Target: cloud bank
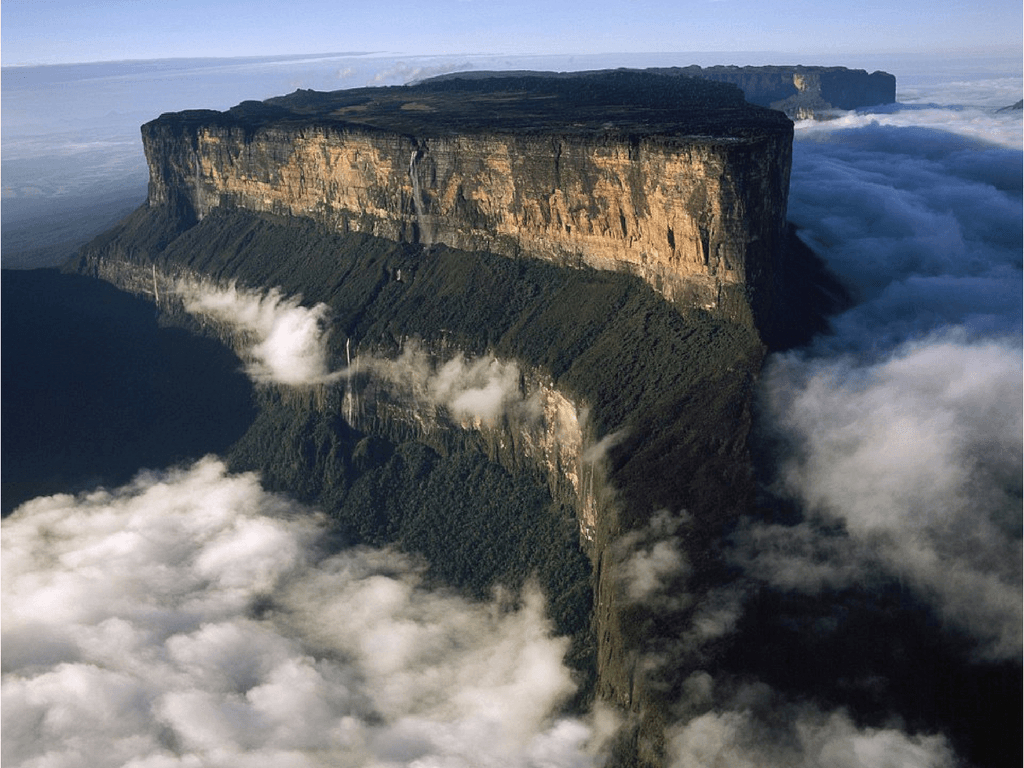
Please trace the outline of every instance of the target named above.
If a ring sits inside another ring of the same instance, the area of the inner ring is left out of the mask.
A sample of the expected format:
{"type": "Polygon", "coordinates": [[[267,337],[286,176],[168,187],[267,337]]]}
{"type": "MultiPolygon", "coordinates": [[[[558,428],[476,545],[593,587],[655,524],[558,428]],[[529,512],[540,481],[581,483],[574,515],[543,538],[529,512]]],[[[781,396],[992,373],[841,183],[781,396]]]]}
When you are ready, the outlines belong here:
{"type": "Polygon", "coordinates": [[[140,475],[129,487],[77,497],[55,496],[30,501],[3,522],[3,762],[10,765],[131,766],[593,765],[588,723],[557,715],[558,706],[575,688],[561,661],[567,641],[551,637],[540,596],[532,592],[515,611],[499,602],[479,604],[421,585],[418,564],[389,550],[352,549],[334,555],[319,551],[322,518],[283,498],[263,491],[255,475],[229,475],[221,463],[209,457],[188,469],[140,475]]]}
{"type": "MultiPolygon", "coordinates": [[[[909,735],[896,728],[859,728],[844,711],[825,712],[811,704],[797,705],[784,701],[765,686],[754,684],[730,693],[728,704],[694,718],[684,725],[670,728],[669,747],[672,758],[668,768],[703,768],[722,765],[732,768],[812,768],[818,766],[833,768],[954,768],[959,764],[944,738],[936,735],[909,735]]],[[[691,690],[705,696],[714,695],[712,682],[706,673],[697,673],[688,682],[691,690]]]]}
{"type": "MultiPolygon", "coordinates": [[[[815,351],[831,354],[860,350],[890,350],[898,343],[956,325],[977,336],[1019,335],[1021,316],[1019,281],[1022,249],[1020,151],[966,140],[955,133],[920,127],[895,127],[873,123],[848,129],[829,123],[796,140],[789,216],[802,230],[801,234],[853,292],[858,305],[834,320],[836,334],[817,340],[815,351]]],[[[960,113],[946,112],[953,122],[960,113]]]]}
{"type": "MultiPolygon", "coordinates": [[[[767,424],[789,447],[779,462],[778,489],[799,500],[811,517],[800,527],[752,527],[742,535],[751,573],[782,588],[820,590],[850,584],[879,567],[912,585],[948,619],[976,638],[983,656],[1016,658],[1021,652],[1021,525],[1020,514],[1022,434],[1021,277],[1022,230],[1020,114],[971,105],[942,106],[927,99],[949,95],[925,89],[916,97],[924,103],[849,114],[835,121],[800,125],[795,150],[791,214],[806,238],[855,294],[859,303],[834,321],[834,334],[818,339],[806,350],[772,359],[763,386],[767,424]],[[813,520],[843,523],[846,537],[825,536],[813,520]]],[[[991,100],[985,89],[1003,85],[978,85],[977,101],[991,100]]]]}
{"type": "Polygon", "coordinates": [[[996,341],[965,343],[961,333],[902,345],[883,361],[865,365],[846,359],[824,361],[782,357],[774,363],[765,382],[769,412],[793,450],[781,465],[781,490],[797,498],[814,519],[841,522],[852,543],[843,545],[831,538],[814,541],[811,522],[796,535],[784,525],[751,531],[746,542],[756,555],[749,565],[759,577],[785,588],[818,591],[864,582],[881,568],[919,590],[947,619],[976,637],[986,657],[1018,658],[1022,647],[1020,506],[1022,466],[1021,350],[1019,345],[996,341]]]}

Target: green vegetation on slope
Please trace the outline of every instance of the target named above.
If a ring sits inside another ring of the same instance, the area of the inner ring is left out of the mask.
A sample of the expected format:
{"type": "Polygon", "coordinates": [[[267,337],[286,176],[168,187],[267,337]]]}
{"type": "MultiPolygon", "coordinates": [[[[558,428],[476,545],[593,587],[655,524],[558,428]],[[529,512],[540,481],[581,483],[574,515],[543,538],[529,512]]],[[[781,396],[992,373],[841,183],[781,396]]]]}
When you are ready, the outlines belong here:
{"type": "MultiPolygon", "coordinates": [[[[177,225],[158,210],[142,209],[84,251],[75,269],[102,272],[100,261],[151,264],[168,273],[186,271],[260,290],[276,286],[310,304],[325,302],[331,309],[333,367],[343,367],[347,341],[354,351],[395,354],[408,339],[421,339],[427,347],[472,355],[488,353],[549,375],[556,387],[588,411],[588,429],[595,440],[615,433],[618,440],[607,454],[609,479],[617,494],[617,512],[600,520],[597,548],[624,531],[642,528],[657,510],[686,511],[693,521],[685,545],[697,576],[686,588],[699,591],[724,577],[717,551],[722,533],[751,507],[754,485],[747,451],[752,387],[765,349],[754,330],[693,311],[685,316],[640,280],[624,274],[561,267],[546,262],[395,243],[363,235],[330,233],[310,222],[217,209],[192,227],[177,225]]],[[[499,585],[515,588],[534,578],[545,590],[556,627],[574,638],[569,660],[584,678],[597,670],[591,624],[596,576],[580,547],[573,509],[552,496],[538,474],[489,463],[472,436],[445,436],[428,445],[394,423],[374,436],[355,431],[339,417],[337,403],[319,409],[311,398],[257,390],[258,414],[251,428],[228,454],[233,469],[258,469],[269,488],[286,491],[329,512],[349,542],[393,543],[427,558],[433,576],[479,596],[499,585]]],[[[593,685],[584,684],[579,704],[593,694],[593,685]]],[[[636,628],[649,625],[650,616],[636,614],[636,628]]]]}

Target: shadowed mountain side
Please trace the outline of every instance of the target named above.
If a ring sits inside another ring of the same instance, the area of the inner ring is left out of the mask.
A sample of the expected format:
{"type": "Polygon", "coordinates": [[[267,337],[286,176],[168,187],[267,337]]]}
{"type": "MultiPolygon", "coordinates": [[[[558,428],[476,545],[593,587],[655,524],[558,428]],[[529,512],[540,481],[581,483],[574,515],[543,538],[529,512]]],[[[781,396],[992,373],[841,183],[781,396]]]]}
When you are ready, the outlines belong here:
{"type": "Polygon", "coordinates": [[[568,269],[532,259],[516,260],[436,246],[429,250],[363,235],[331,233],[306,220],[261,216],[238,210],[217,210],[170,242],[160,212],[142,209],[82,252],[77,269],[115,279],[119,263],[125,260],[171,272],[186,270],[218,281],[237,280],[240,285],[262,288],[279,285],[287,295],[302,294],[307,305],[322,301],[332,308],[334,367],[342,367],[346,337],[363,349],[395,353],[410,336],[469,354],[491,353],[550,373],[556,386],[588,406],[596,435],[626,429],[626,442],[612,452],[613,480],[628,497],[626,529],[642,523],[655,508],[720,511],[744,506],[752,491],[751,482],[733,483],[733,472],[747,473],[745,437],[749,424],[750,389],[765,350],[753,329],[712,318],[698,311],[685,317],[640,280],[623,274],[586,269],[568,269]],[[721,460],[732,468],[720,479],[705,466],[721,460]]]}
{"type": "MultiPolygon", "coordinates": [[[[547,262],[402,244],[365,235],[331,233],[309,221],[219,209],[174,237],[174,225],[156,209],[141,209],[116,228],[91,244],[71,267],[121,284],[155,266],[161,274],[189,274],[261,289],[279,285],[287,296],[302,293],[306,305],[324,301],[331,309],[332,370],[343,367],[348,338],[354,351],[396,354],[406,339],[419,338],[428,348],[472,355],[488,353],[550,376],[553,386],[589,412],[588,429],[595,439],[618,431],[622,439],[608,454],[608,478],[619,501],[599,522],[593,549],[600,552],[626,531],[643,528],[657,510],[687,511],[694,521],[686,549],[700,575],[688,587],[696,593],[729,576],[719,561],[720,538],[750,506],[755,492],[747,449],[753,387],[766,350],[754,329],[695,312],[685,317],[639,278],[613,272],[559,267],[547,262]]],[[[533,491],[504,491],[503,472],[539,485],[544,481],[513,456],[500,455],[506,470],[487,470],[466,452],[495,452],[468,431],[449,430],[424,438],[395,423],[372,436],[353,435],[330,401],[322,410],[311,395],[291,396],[270,387],[260,394],[260,415],[247,435],[228,453],[233,469],[259,469],[269,489],[286,489],[330,513],[349,536],[376,542],[393,540],[428,557],[437,576],[479,592],[498,582],[516,587],[531,571],[541,578],[558,629],[575,635],[570,661],[583,675],[598,673],[597,689],[584,685],[580,696],[620,697],[631,689],[637,655],[658,637],[637,636],[628,652],[620,645],[615,570],[609,565],[590,578],[575,527],[576,498],[555,498],[543,505],[533,491]],[[476,500],[461,506],[439,501],[454,475],[476,500]],[[594,662],[589,629],[601,630],[607,655],[594,662]],[[606,598],[597,608],[586,602],[595,586],[606,598]],[[495,530],[516,533],[504,545],[495,530]]],[[[655,746],[641,764],[658,763],[662,707],[640,704],[647,696],[639,682],[626,706],[642,712],[638,739],[655,746]]]]}
{"type": "Polygon", "coordinates": [[[2,284],[3,487],[2,506],[4,516],[24,500],[43,494],[81,490],[99,485],[122,485],[141,468],[159,468],[226,449],[243,434],[253,420],[252,389],[237,357],[220,344],[177,328],[159,327],[151,304],[98,281],[43,268],[30,271],[4,270],[2,284]]]}

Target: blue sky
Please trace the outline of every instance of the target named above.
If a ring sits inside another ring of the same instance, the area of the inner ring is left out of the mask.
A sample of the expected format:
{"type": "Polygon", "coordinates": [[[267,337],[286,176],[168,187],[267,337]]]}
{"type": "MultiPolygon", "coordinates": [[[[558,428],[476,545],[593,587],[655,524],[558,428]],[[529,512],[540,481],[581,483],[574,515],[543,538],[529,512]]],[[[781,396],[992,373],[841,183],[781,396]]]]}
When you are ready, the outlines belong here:
{"type": "Polygon", "coordinates": [[[377,51],[407,54],[502,53],[512,54],[705,51],[772,51],[815,54],[921,52],[972,53],[1021,48],[1022,10],[1020,0],[871,0],[857,3],[822,0],[631,0],[568,2],[553,0],[373,0],[119,0],[3,0],[0,56],[4,65],[60,63],[149,58],[209,56],[253,56],[321,52],[377,51]]]}

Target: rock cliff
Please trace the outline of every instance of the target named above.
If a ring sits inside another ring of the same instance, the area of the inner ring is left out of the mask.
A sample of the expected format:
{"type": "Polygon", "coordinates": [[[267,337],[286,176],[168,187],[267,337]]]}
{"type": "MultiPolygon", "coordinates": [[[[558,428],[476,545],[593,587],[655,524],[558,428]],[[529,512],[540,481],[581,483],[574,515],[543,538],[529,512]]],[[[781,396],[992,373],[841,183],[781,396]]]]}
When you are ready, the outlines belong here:
{"type": "MultiPolygon", "coordinates": [[[[746,100],[750,103],[782,111],[795,120],[827,116],[831,112],[895,103],[896,80],[894,75],[879,70],[869,74],[865,70],[840,67],[802,66],[720,66],[704,67],[692,66],[649,69],[644,72],[668,76],[702,79],[734,85],[741,89],[746,100]]],[[[437,76],[433,81],[457,79],[482,79],[505,76],[509,73],[478,71],[437,76]]],[[[518,76],[573,77],[576,73],[539,73],[519,72],[518,76]]]]}
{"type": "Polygon", "coordinates": [[[771,312],[785,229],[793,125],[781,115],[747,105],[737,89],[692,79],[629,71],[567,78],[523,77],[439,81],[401,88],[361,89],[324,94],[301,92],[259,104],[244,104],[226,113],[192,112],[165,115],[142,128],[151,176],[149,206],[168,206],[198,220],[219,206],[309,218],[337,232],[363,232],[393,240],[537,258],[635,274],[683,307],[700,306],[740,320],[771,312]]]}
{"type": "Polygon", "coordinates": [[[752,103],[783,111],[794,119],[814,118],[835,110],[848,110],[896,102],[896,78],[889,73],[878,71],[869,74],[864,70],[853,70],[842,67],[794,66],[741,67],[729,66],[702,67],[692,66],[672,71],[680,75],[707,79],[736,85],[742,89],[747,100],[752,103]]]}
{"type": "Polygon", "coordinates": [[[353,541],[394,541],[427,557],[449,583],[479,592],[539,575],[558,630],[574,638],[568,660],[581,677],[580,708],[596,697],[614,703],[623,722],[610,764],[656,766],[664,761],[664,731],[684,680],[695,668],[712,669],[722,652],[701,634],[700,596],[723,588],[732,576],[716,550],[723,534],[753,506],[754,486],[748,447],[754,386],[764,354],[764,330],[783,305],[795,250],[785,219],[792,125],[783,114],[748,105],[734,86],[645,73],[606,73],[567,78],[519,77],[459,80],[324,94],[305,91],[223,112],[198,111],[165,115],[142,127],[151,178],[148,204],[84,249],[71,268],[157,302],[163,321],[212,334],[245,355],[246,340],[230,329],[190,316],[182,296],[182,282],[274,288],[329,308],[331,371],[365,358],[380,361],[342,383],[256,388],[257,418],[227,453],[234,469],[259,469],[266,484],[323,508],[353,541]],[[511,379],[525,409],[491,421],[462,417],[451,407],[426,406],[416,386],[397,387],[377,375],[415,345],[435,367],[467,354],[518,367],[511,379]],[[686,599],[649,603],[633,595],[628,585],[636,543],[651,547],[660,535],[688,564],[666,578],[664,589],[686,599]],[[481,476],[471,502],[451,503],[452,487],[481,476]],[[434,536],[439,526],[465,535],[434,536]]]}

